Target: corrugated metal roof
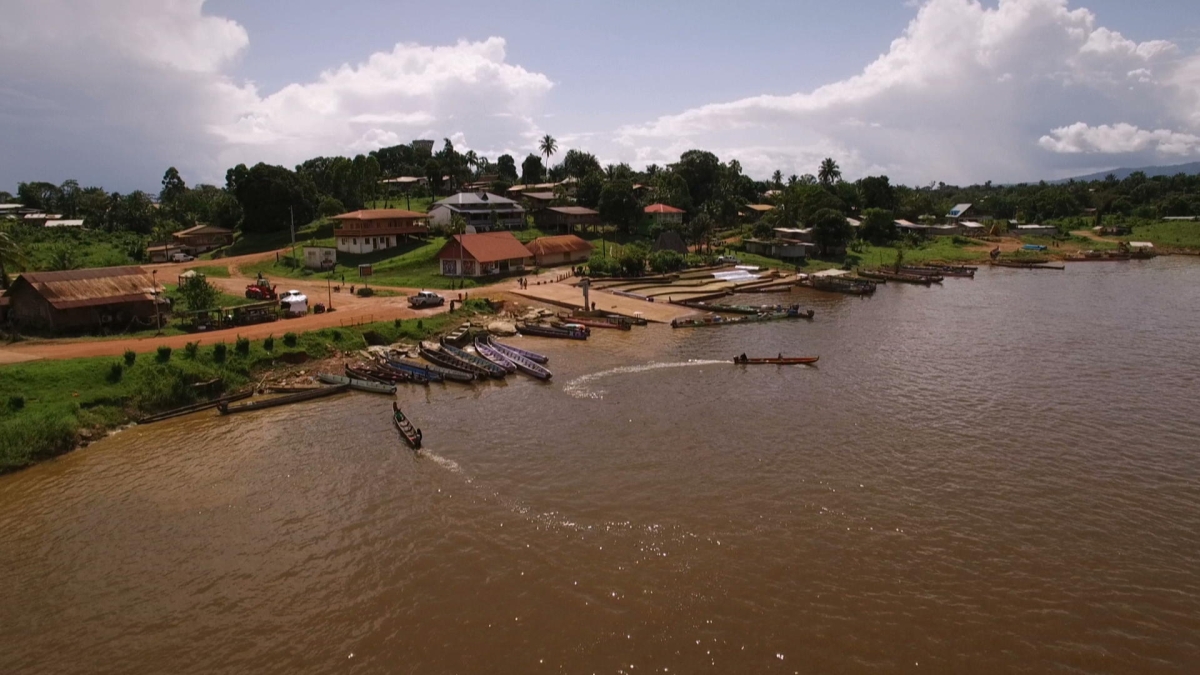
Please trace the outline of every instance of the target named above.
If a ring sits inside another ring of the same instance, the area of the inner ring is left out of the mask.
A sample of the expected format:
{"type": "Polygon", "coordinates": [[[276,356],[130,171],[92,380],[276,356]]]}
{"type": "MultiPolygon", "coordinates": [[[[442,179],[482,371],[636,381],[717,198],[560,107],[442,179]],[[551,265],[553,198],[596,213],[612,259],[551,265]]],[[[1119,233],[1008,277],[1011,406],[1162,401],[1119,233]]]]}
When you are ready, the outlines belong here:
{"type": "Polygon", "coordinates": [[[745,207],[758,212],[764,212],[772,210],[775,208],[773,205],[765,204],[747,204],[745,207]]]}
{"type": "Polygon", "coordinates": [[[438,259],[455,259],[461,257],[470,258],[482,263],[533,257],[528,248],[522,245],[510,231],[496,232],[456,235],[438,253],[438,259]]]}
{"type": "Polygon", "coordinates": [[[154,302],[154,279],[142,267],[128,266],[51,272],[22,273],[17,280],[23,280],[58,310],[90,306],[145,301],[154,302]]]}
{"type": "Polygon", "coordinates": [[[684,210],[663,204],[660,203],[654,204],[648,206],[644,208],[645,213],[684,213],[684,210]]]}
{"type": "Polygon", "coordinates": [[[559,207],[551,207],[547,210],[568,215],[599,215],[598,211],[586,207],[578,206],[563,206],[559,207]]]}
{"type": "Polygon", "coordinates": [[[972,203],[962,203],[954,206],[948,213],[948,217],[957,217],[972,207],[972,203]]]}
{"type": "Polygon", "coordinates": [[[590,251],[594,248],[592,244],[575,235],[560,235],[556,236],[541,237],[533,240],[527,246],[528,250],[535,256],[583,251],[590,251]]]}
{"type": "Polygon", "coordinates": [[[203,234],[233,234],[232,230],[211,225],[205,224],[198,224],[194,226],[174,233],[175,236],[202,235],[203,234]]]}
{"type": "Polygon", "coordinates": [[[495,205],[500,206],[517,204],[512,200],[501,196],[486,192],[461,192],[435,203],[438,205],[453,206],[476,205],[495,205]]]}
{"type": "Polygon", "coordinates": [[[365,209],[334,216],[331,219],[343,221],[363,221],[397,219],[422,219],[427,217],[427,214],[400,209],[365,209]]]}

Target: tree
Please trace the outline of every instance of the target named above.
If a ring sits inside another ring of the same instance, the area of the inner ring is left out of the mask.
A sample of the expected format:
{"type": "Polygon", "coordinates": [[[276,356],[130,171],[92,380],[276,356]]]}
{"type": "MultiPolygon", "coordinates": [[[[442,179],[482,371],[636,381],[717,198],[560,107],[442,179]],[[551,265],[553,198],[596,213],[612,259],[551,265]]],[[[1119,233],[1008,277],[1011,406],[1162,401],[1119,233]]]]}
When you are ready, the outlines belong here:
{"type": "Polygon", "coordinates": [[[208,282],[205,276],[198,274],[186,278],[178,286],[177,293],[183,303],[189,310],[196,311],[210,309],[216,306],[220,296],[220,290],[208,282]]]}
{"type": "Polygon", "coordinates": [[[424,172],[427,182],[430,188],[435,194],[441,192],[444,184],[444,175],[442,167],[439,161],[435,158],[430,157],[425,163],[424,172]]]}
{"type": "Polygon", "coordinates": [[[649,253],[648,249],[644,245],[637,243],[633,243],[623,247],[621,252],[617,258],[623,272],[627,276],[637,276],[643,273],[649,253]]]}
{"type": "Polygon", "coordinates": [[[167,169],[162,179],[161,183],[162,187],[159,196],[160,203],[164,205],[170,205],[187,193],[187,186],[176,168],[172,166],[167,169]]]}
{"type": "Polygon", "coordinates": [[[318,214],[323,218],[327,218],[347,212],[344,205],[340,201],[333,197],[326,195],[321,198],[318,209],[318,214]]]}
{"type": "Polygon", "coordinates": [[[821,185],[826,187],[830,187],[840,179],[842,174],[836,161],[831,158],[825,158],[820,165],[818,173],[818,179],[821,185]]]}
{"type": "Polygon", "coordinates": [[[862,212],[862,222],[860,232],[861,238],[873,244],[884,245],[896,239],[898,233],[895,224],[895,218],[893,212],[883,209],[871,208],[862,212]]]}
{"type": "Polygon", "coordinates": [[[687,183],[676,171],[660,171],[651,179],[650,184],[654,200],[689,212],[693,211],[693,204],[687,183]]]}
{"type": "Polygon", "coordinates": [[[521,179],[524,184],[531,184],[539,182],[545,173],[545,170],[541,158],[537,155],[530,153],[522,163],[522,172],[521,179]]]}
{"type": "Polygon", "coordinates": [[[497,158],[496,166],[498,175],[501,180],[506,180],[512,182],[518,180],[518,173],[516,167],[514,158],[508,154],[504,154],[497,158]]]}
{"type": "Polygon", "coordinates": [[[597,170],[584,175],[576,186],[576,201],[581,206],[594,209],[598,206],[601,194],[605,184],[604,178],[599,170],[597,170]]]}
{"type": "Polygon", "coordinates": [[[853,236],[853,231],[846,218],[841,212],[831,209],[824,209],[813,215],[813,239],[823,254],[844,248],[853,236]]]}
{"type": "Polygon", "coordinates": [[[634,193],[631,182],[627,180],[609,181],[602,189],[598,204],[598,210],[602,219],[617,226],[622,232],[629,233],[633,231],[643,215],[642,209],[634,193]]]}
{"type": "Polygon", "coordinates": [[[540,153],[546,157],[546,166],[549,166],[549,161],[551,156],[556,153],[558,148],[556,140],[547,133],[541,140],[539,144],[540,153]]]}
{"type": "Polygon", "coordinates": [[[314,218],[318,204],[318,192],[312,180],[284,167],[260,163],[243,172],[235,168],[235,196],[243,212],[242,228],[243,232],[264,232],[287,231],[293,221],[299,224],[309,223],[314,218]]]}
{"type": "Polygon", "coordinates": [[[49,258],[47,262],[48,269],[54,271],[63,271],[76,269],[80,267],[79,257],[74,246],[67,242],[60,242],[53,245],[49,251],[49,258]]]}
{"type": "Polygon", "coordinates": [[[8,273],[10,269],[20,269],[24,264],[24,254],[22,248],[8,232],[0,230],[0,289],[7,289],[9,285],[8,273]]]}
{"type": "Polygon", "coordinates": [[[863,209],[876,208],[891,210],[895,210],[895,194],[887,176],[868,176],[858,181],[858,190],[860,198],[860,203],[863,209]]]}
{"type": "Polygon", "coordinates": [[[22,182],[18,184],[18,199],[25,207],[37,209],[48,213],[53,212],[57,209],[60,195],[60,190],[58,186],[47,182],[37,181],[33,182],[22,182]]]}
{"type": "Polygon", "coordinates": [[[589,174],[601,171],[601,167],[595,156],[590,153],[584,152],[575,149],[571,149],[566,152],[562,165],[565,175],[571,177],[581,179],[589,174]]]}
{"type": "Polygon", "coordinates": [[[721,165],[717,156],[710,152],[698,150],[689,150],[681,155],[679,162],[674,164],[669,167],[683,177],[687,184],[689,193],[695,205],[700,208],[710,199],[714,192],[721,173],[721,165]]]}
{"type": "Polygon", "coordinates": [[[773,189],[778,190],[782,190],[783,186],[783,181],[782,172],[778,169],[773,172],[771,179],[773,189]]]}
{"type": "Polygon", "coordinates": [[[711,233],[715,227],[715,221],[706,212],[702,212],[691,218],[688,224],[688,232],[690,240],[698,246],[707,241],[711,233]]]}
{"type": "Polygon", "coordinates": [[[684,268],[685,264],[685,257],[673,250],[661,250],[649,254],[647,260],[651,270],[657,273],[665,273],[678,271],[684,268]]]}

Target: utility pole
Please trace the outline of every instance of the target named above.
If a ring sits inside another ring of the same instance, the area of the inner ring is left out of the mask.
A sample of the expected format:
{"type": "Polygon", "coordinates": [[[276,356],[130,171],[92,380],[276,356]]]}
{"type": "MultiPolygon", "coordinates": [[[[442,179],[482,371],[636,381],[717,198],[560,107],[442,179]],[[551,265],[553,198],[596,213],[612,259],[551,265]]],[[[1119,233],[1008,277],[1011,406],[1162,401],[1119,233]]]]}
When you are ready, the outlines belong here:
{"type": "Polygon", "coordinates": [[[156,336],[162,334],[161,325],[161,317],[159,301],[159,293],[157,287],[157,269],[152,270],[153,290],[154,301],[156,313],[156,323],[157,329],[156,336]]]}
{"type": "Polygon", "coordinates": [[[296,258],[296,248],[294,220],[294,215],[293,208],[289,205],[290,225],[290,231],[292,248],[293,258],[293,270],[299,266],[296,258]]]}

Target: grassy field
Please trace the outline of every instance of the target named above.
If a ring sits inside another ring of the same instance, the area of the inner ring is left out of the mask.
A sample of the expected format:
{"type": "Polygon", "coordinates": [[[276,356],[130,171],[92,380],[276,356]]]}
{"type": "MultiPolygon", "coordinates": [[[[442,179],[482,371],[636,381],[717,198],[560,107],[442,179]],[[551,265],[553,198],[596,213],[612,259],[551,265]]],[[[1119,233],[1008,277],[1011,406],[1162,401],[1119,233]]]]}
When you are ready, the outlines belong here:
{"type": "Polygon", "coordinates": [[[226,393],[246,387],[269,369],[286,366],[280,357],[302,353],[315,360],[330,355],[333,349],[347,353],[369,345],[426,339],[460,324],[464,318],[485,309],[478,301],[469,301],[466,312],[435,315],[418,321],[384,322],[348,328],[330,328],[298,335],[293,341],[277,335],[268,350],[266,340],[246,341],[243,350],[236,343],[226,344],[224,358],[219,357],[217,344],[200,346],[194,354],[178,349],[164,359],[154,353],[138,354],[131,366],[121,357],[32,362],[0,367],[0,473],[18,469],[73,449],[80,439],[148,415],[205,399],[193,384],[218,380],[226,393]]]}
{"type": "Polygon", "coordinates": [[[414,197],[407,201],[404,197],[393,197],[385,200],[376,200],[367,203],[366,208],[371,209],[375,209],[392,208],[410,210],[415,212],[426,213],[435,200],[431,197],[414,197]]]}
{"type": "Polygon", "coordinates": [[[1166,222],[1147,223],[1134,226],[1132,234],[1121,239],[1128,241],[1148,241],[1160,248],[1200,249],[1200,222],[1174,221],[1166,222]]]}
{"type": "MultiPolygon", "coordinates": [[[[242,234],[238,233],[232,245],[200,255],[201,260],[211,260],[227,257],[270,251],[290,246],[292,239],[288,229],[278,232],[242,234]]],[[[306,245],[312,245],[313,240],[332,240],[335,222],[327,219],[318,219],[296,228],[296,248],[306,245]]]]}

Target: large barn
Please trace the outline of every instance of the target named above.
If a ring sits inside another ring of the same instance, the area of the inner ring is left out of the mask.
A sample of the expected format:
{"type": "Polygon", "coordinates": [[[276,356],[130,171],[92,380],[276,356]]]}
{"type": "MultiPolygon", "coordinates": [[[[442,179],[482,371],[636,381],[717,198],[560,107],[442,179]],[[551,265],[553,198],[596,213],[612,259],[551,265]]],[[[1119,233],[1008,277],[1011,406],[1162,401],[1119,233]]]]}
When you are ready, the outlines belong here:
{"type": "Polygon", "coordinates": [[[4,295],[7,300],[9,321],[22,328],[60,333],[90,331],[105,328],[123,330],[138,324],[149,327],[156,318],[156,284],[151,274],[140,267],[128,266],[65,271],[24,273],[18,276],[4,295]]]}

